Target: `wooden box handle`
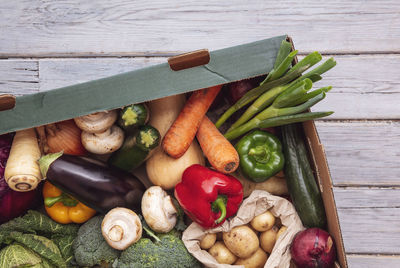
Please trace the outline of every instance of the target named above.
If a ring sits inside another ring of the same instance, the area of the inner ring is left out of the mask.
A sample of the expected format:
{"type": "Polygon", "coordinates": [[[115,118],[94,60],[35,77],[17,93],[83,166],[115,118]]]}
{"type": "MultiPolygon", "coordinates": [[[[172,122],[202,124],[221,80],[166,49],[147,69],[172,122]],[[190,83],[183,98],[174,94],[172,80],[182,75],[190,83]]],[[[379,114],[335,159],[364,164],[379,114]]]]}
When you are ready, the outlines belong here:
{"type": "Polygon", "coordinates": [[[9,94],[4,94],[0,95],[0,111],[2,111],[12,109],[15,107],[16,99],[17,98],[13,95],[9,94]]]}
{"type": "Polygon", "coordinates": [[[185,69],[203,65],[209,63],[210,59],[210,55],[208,50],[206,49],[202,49],[200,50],[194,51],[171,57],[168,60],[169,65],[172,70],[177,71],[185,69]]]}

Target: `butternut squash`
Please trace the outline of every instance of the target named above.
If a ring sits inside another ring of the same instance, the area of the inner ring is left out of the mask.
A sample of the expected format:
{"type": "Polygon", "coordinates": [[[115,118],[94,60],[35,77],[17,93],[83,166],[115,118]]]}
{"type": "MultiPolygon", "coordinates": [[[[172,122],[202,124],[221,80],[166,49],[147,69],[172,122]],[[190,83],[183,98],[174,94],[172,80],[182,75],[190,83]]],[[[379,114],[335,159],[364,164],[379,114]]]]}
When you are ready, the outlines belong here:
{"type": "MultiPolygon", "coordinates": [[[[167,155],[160,146],[156,148],[153,154],[146,162],[146,170],[149,180],[155,185],[160,186],[165,190],[173,189],[177,183],[181,181],[183,171],[188,167],[194,164],[204,165],[205,162],[203,154],[197,142],[194,140],[184,155],[177,159],[175,159],[167,155]]],[[[150,119],[149,124],[154,127],[159,131],[162,138],[164,137],[168,130],[179,114],[186,100],[184,94],[166,97],[149,102],[148,106],[150,110],[150,119]]]]}

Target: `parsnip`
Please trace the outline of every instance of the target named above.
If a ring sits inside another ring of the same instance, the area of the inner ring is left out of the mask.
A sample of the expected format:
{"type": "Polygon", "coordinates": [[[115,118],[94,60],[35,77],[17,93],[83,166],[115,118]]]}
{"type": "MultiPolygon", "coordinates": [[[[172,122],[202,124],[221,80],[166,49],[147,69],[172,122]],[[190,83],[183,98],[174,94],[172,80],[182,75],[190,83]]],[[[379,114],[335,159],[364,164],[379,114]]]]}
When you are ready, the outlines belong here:
{"type": "Polygon", "coordinates": [[[16,191],[24,192],[25,191],[29,191],[35,189],[41,180],[42,176],[40,171],[38,162],[37,162],[41,155],[35,131],[34,129],[27,129],[25,130],[17,131],[13,141],[9,157],[6,165],[4,177],[9,186],[9,187],[16,191]]]}
{"type": "Polygon", "coordinates": [[[290,194],[288,192],[286,181],[285,178],[282,178],[274,176],[263,182],[257,183],[249,180],[243,177],[239,172],[236,172],[232,175],[235,177],[241,182],[243,187],[244,197],[246,197],[250,195],[254,190],[263,190],[268,192],[271,194],[281,196],[290,194]]]}

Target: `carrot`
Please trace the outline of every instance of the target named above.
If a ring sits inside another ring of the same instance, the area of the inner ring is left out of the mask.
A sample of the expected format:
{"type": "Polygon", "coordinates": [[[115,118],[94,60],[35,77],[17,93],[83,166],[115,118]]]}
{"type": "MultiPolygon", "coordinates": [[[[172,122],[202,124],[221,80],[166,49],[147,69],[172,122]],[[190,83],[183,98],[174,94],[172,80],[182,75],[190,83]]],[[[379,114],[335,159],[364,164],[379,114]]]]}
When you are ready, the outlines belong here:
{"type": "Polygon", "coordinates": [[[198,140],[203,152],[212,166],[218,171],[224,173],[229,173],[234,172],[238,168],[239,162],[239,157],[237,152],[230,142],[222,135],[213,123],[209,120],[207,116],[204,116],[199,128],[196,136],[198,140]]]}
{"type": "Polygon", "coordinates": [[[186,152],[195,136],[199,126],[204,116],[223,85],[216,86],[196,91],[192,94],[176,119],[167,132],[163,140],[162,145],[165,152],[170,156],[174,158],[179,158],[186,152]]]}
{"type": "Polygon", "coordinates": [[[41,180],[42,177],[37,160],[40,158],[41,154],[36,136],[35,129],[27,129],[25,130],[17,131],[14,137],[10,153],[6,165],[4,176],[9,187],[16,191],[29,191],[35,189],[41,180]]]}

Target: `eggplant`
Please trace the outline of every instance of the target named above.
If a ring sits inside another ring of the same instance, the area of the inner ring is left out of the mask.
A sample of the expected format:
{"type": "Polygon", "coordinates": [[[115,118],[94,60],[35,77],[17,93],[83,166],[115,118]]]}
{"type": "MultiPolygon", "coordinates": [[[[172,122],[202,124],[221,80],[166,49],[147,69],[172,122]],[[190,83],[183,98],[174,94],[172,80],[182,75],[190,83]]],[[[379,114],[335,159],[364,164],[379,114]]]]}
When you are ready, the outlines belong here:
{"type": "Polygon", "coordinates": [[[142,196],[146,188],[141,181],[132,174],[116,169],[108,167],[102,163],[89,158],[66,155],[59,153],[44,155],[39,161],[43,177],[44,177],[57,187],[86,205],[101,213],[106,214],[110,210],[116,207],[125,207],[140,212],[141,202],[142,196]]]}

